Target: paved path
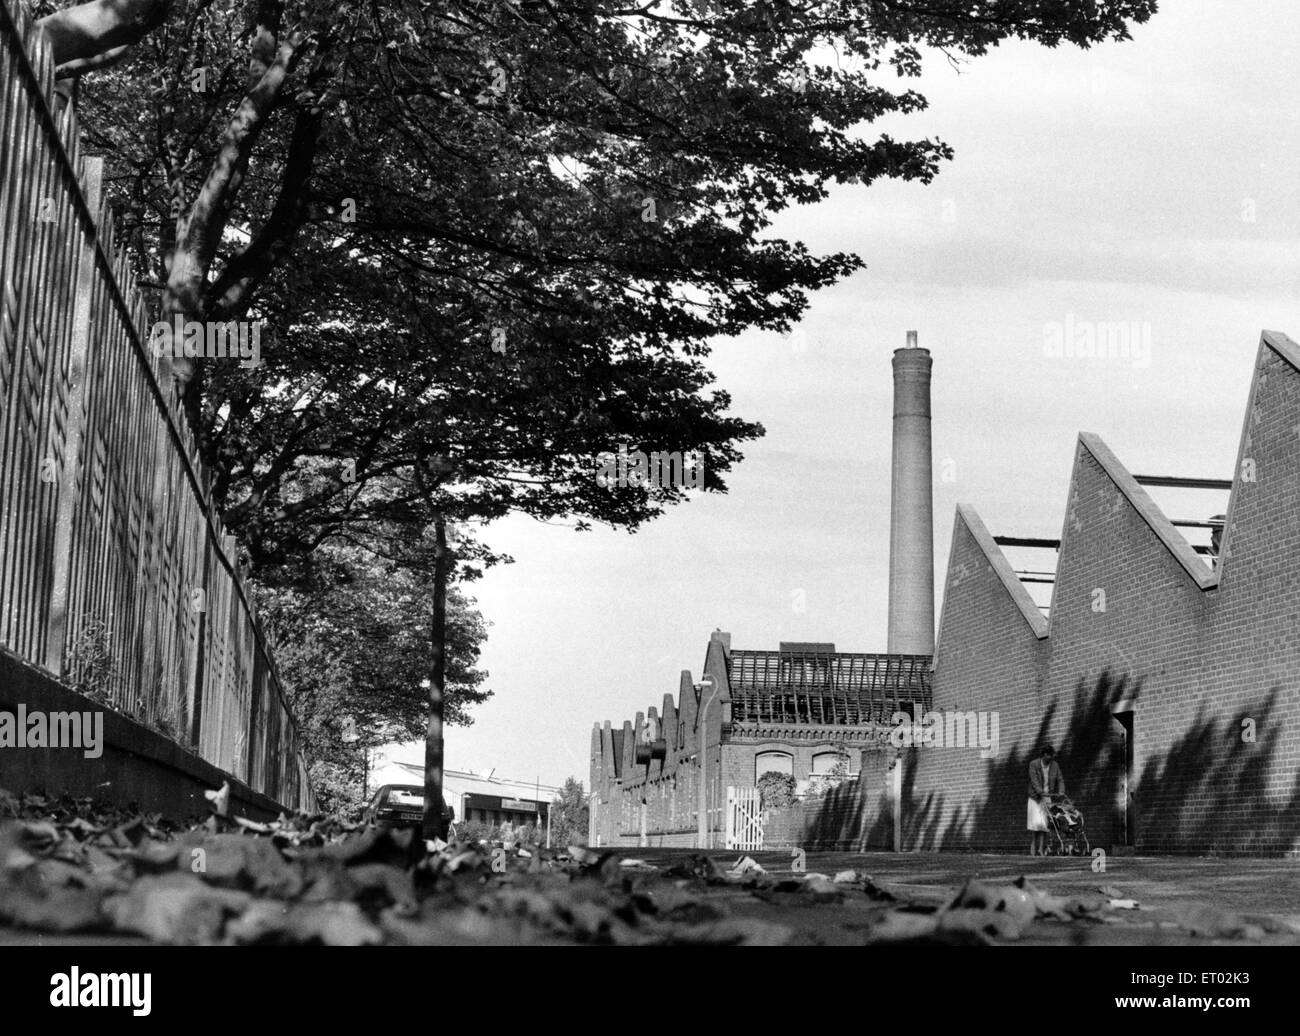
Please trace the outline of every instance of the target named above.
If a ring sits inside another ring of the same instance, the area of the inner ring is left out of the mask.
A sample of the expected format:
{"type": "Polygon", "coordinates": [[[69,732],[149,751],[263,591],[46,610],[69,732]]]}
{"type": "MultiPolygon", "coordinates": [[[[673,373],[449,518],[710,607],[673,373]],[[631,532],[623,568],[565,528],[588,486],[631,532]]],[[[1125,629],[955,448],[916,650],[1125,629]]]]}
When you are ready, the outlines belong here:
{"type": "MultiPolygon", "coordinates": [[[[1255,942],[1300,944],[1300,859],[1111,856],[1103,873],[1093,873],[1091,860],[968,853],[884,853],[808,852],[806,870],[829,875],[848,869],[864,871],[907,899],[924,905],[946,903],[970,877],[1001,885],[1023,876],[1040,888],[1058,895],[1092,894],[1105,885],[1140,903],[1141,910],[1117,912],[1113,924],[1040,922],[1034,926],[1028,942],[1141,944],[1241,942],[1241,938],[1223,939],[1196,930],[1212,931],[1218,922],[1232,915],[1280,929],[1255,942]]],[[[826,924],[845,930],[835,942],[856,940],[856,902],[850,898],[847,904],[780,911],[780,921],[804,929],[826,924]],[[797,918],[806,911],[813,911],[802,923],[797,918]]],[[[715,850],[708,853],[725,869],[747,854],[770,872],[789,872],[792,860],[790,851],[747,853],[715,850]]],[[[688,860],[697,851],[686,849],[619,849],[620,855],[644,860],[663,868],[688,860]]],[[[733,908],[748,915],[776,920],[768,910],[747,908],[743,896],[730,895],[733,908]]]]}
{"type": "MultiPolygon", "coordinates": [[[[1152,945],[1202,944],[1300,944],[1300,860],[1172,857],[1110,857],[1105,873],[1093,873],[1090,860],[989,854],[939,853],[905,854],[883,853],[809,852],[806,857],[807,872],[831,875],[848,868],[863,872],[903,900],[924,906],[945,905],[969,878],[1004,885],[1023,875],[1042,890],[1063,896],[1089,894],[1105,885],[1140,903],[1140,910],[1115,912],[1110,923],[1037,921],[1021,941],[1037,944],[1152,945]],[[1261,922],[1272,931],[1245,938],[1214,933],[1225,918],[1261,922]]],[[[794,928],[800,941],[860,946],[883,907],[858,891],[833,904],[812,903],[805,895],[783,894],[761,898],[745,888],[713,887],[705,895],[725,901],[731,915],[778,923],[794,928]]],[[[0,944],[62,946],[143,944],[142,939],[110,935],[52,935],[0,928],[0,944]]],[[[665,883],[664,870],[698,854],[692,849],[619,849],[620,856],[645,860],[658,869],[643,879],[650,889],[665,883]]],[[[710,851],[709,855],[725,869],[747,854],[771,873],[791,872],[791,852],[710,851]]]]}

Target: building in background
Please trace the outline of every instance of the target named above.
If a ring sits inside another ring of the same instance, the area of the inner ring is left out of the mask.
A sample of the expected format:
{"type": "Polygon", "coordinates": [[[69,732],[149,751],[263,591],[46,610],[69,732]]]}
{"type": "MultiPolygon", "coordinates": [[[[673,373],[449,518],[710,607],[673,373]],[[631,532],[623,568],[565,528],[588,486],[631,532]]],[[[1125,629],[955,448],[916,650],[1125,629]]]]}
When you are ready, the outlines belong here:
{"type": "MultiPolygon", "coordinates": [[[[782,644],[777,651],[731,651],[729,634],[714,633],[700,684],[683,672],[678,696],[613,730],[607,722],[592,733],[592,839],[600,844],[776,846],[1024,851],[1026,769],[1045,743],[1055,746],[1071,797],[1084,813],[1091,844],[1110,853],[1141,851],[1277,854],[1300,852],[1300,377],[1300,346],[1283,334],[1265,331],[1259,343],[1236,465],[1228,478],[1131,474],[1097,434],[1080,433],[1059,540],[1034,529],[992,536],[969,504],[957,507],[934,664],[927,654],[850,655],[827,644],[782,644]],[[733,841],[732,826],[752,819],[753,788],[762,772],[779,769],[803,783],[842,754],[856,779],[781,814],[770,810],[733,841]],[[893,747],[887,726],[894,711],[911,712],[911,701],[959,730],[985,724],[997,732],[995,750],[969,737],[893,747]],[[1161,509],[1153,494],[1211,492],[1190,514],[1161,509]],[[1036,551],[1032,570],[1016,569],[1005,551],[1036,551]],[[705,784],[705,838],[696,834],[700,780],[705,784]],[[655,738],[663,742],[662,758],[641,749],[655,738]],[[1050,604],[1033,598],[1050,586],[1050,604]]],[[[895,358],[895,526],[914,524],[913,533],[891,532],[891,645],[928,646],[924,547],[914,532],[928,522],[924,485],[906,472],[908,456],[923,470],[928,449],[920,399],[928,385],[928,364],[902,350],[895,358]]]]}
{"type": "MultiPolygon", "coordinates": [[[[592,844],[751,846],[759,822],[758,779],[770,771],[793,776],[797,790],[806,791],[814,777],[836,771],[855,777],[842,792],[819,799],[814,831],[820,843],[837,848],[896,847],[900,828],[901,792],[896,748],[890,742],[893,714],[929,706],[934,624],[930,355],[909,331],[906,346],[893,355],[891,515],[889,549],[888,654],[842,653],[829,643],[781,643],[777,651],[731,650],[729,633],[712,634],[700,684],[683,671],[677,700],[666,694],[661,714],[652,707],[616,732],[607,721],[592,732],[589,838],[592,844]]],[[[803,843],[810,835],[801,811],[780,817],[785,840],[803,843]]]]}
{"type": "Polygon", "coordinates": [[[1264,332],[1259,344],[1235,467],[1228,478],[1132,475],[1096,434],[1080,433],[1056,552],[1050,609],[1045,617],[1001,549],[1008,537],[993,537],[969,505],[957,509],[935,665],[935,709],[989,711],[1001,714],[1001,750],[993,760],[963,748],[921,748],[905,760],[905,847],[917,849],[1025,849],[1025,770],[1043,742],[1054,744],[1071,796],[1083,811],[1093,847],[1136,851],[1276,854],[1300,851],[1300,442],[1300,347],[1283,333],[1264,332]],[[1169,487],[1229,494],[1208,499],[1197,513],[1166,513],[1153,498],[1169,487]]]}
{"type": "MultiPolygon", "coordinates": [[[[486,774],[446,769],[443,782],[444,801],[454,809],[454,822],[477,821],[496,827],[508,822],[515,828],[533,825],[545,830],[548,820],[551,804],[560,794],[560,788],[533,781],[511,779],[497,776],[494,768],[486,774]]],[[[377,763],[369,784],[373,790],[385,784],[424,785],[424,771],[421,765],[393,760],[377,763]]]]}
{"type": "Polygon", "coordinates": [[[836,828],[825,840],[844,847],[893,846],[898,797],[896,752],[889,739],[893,713],[928,707],[930,699],[930,656],[840,653],[829,643],[781,643],[778,650],[732,650],[730,633],[714,632],[709,642],[701,682],[683,670],[677,697],[665,694],[661,711],[651,707],[615,730],[608,721],[593,728],[591,746],[590,845],[698,846],[700,842],[700,785],[704,781],[705,844],[723,848],[727,834],[727,789],[753,789],[764,772],[789,774],[802,791],[814,777],[842,766],[853,779],[837,813],[820,821],[836,828]],[[650,746],[661,741],[662,758],[654,758],[638,760],[638,745],[650,746]]]}

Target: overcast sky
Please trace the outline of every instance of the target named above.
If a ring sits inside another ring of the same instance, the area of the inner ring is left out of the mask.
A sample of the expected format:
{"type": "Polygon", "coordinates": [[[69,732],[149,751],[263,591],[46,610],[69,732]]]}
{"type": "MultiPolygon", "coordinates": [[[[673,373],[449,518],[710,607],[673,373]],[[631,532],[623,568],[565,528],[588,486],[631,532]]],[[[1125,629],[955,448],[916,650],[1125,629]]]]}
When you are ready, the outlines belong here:
{"type": "MultiPolygon", "coordinates": [[[[735,648],[770,649],[781,640],[833,641],[840,651],[883,651],[886,633],[891,409],[890,356],[913,327],[933,356],[936,606],[940,606],[955,504],[971,503],[994,533],[1059,537],[1077,432],[1096,431],[1134,473],[1231,476],[1260,329],[1278,329],[1300,339],[1300,140],[1296,78],[1300,7],[1291,0],[1164,0],[1161,11],[1128,42],[1085,51],[1010,44],[957,71],[938,58],[918,84],[931,110],[867,127],[868,133],[942,137],[957,152],[932,185],[888,183],[836,190],[826,202],[785,217],[777,230],[819,251],[848,250],[863,256],[868,269],[815,296],[797,339],[758,333],[716,343],[711,365],[738,414],[768,429],[728,478],[731,492],[682,505],[635,535],[605,530],[582,534],[517,518],[490,527],[484,539],[518,559],[469,588],[492,625],[483,660],[494,694],[471,727],[447,729],[447,765],[558,784],[569,774],[587,780],[591,723],[622,720],[675,692],[682,668],[697,676],[712,629],[731,631],[735,648]],[[1100,360],[1046,356],[1051,328],[1131,321],[1150,331],[1150,356],[1100,360]]],[[[1187,495],[1158,501],[1183,518],[1210,517],[1223,503],[1187,495]]]]}

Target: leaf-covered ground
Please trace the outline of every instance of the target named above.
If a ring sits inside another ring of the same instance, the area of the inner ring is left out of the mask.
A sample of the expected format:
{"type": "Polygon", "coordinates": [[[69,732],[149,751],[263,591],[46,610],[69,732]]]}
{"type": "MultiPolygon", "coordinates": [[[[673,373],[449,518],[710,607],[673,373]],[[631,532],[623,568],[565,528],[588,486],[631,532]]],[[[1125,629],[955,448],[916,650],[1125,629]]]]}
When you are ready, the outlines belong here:
{"type": "Polygon", "coordinates": [[[1269,915],[1242,915],[1194,901],[1184,909],[1149,910],[1125,891],[1087,874],[1085,860],[1063,895],[1021,877],[967,878],[955,886],[878,880],[856,865],[819,873],[812,855],[807,874],[775,869],[776,854],[764,854],[767,868],[741,853],[610,853],[575,847],[552,851],[537,846],[505,852],[460,842],[430,853],[414,834],[296,816],[265,825],[215,814],[191,827],[76,800],[0,793],[0,921],[9,931],[136,938],[171,944],[403,944],[590,943],[627,945],[947,942],[962,944],[1005,942],[1300,941],[1291,924],[1269,915]]]}

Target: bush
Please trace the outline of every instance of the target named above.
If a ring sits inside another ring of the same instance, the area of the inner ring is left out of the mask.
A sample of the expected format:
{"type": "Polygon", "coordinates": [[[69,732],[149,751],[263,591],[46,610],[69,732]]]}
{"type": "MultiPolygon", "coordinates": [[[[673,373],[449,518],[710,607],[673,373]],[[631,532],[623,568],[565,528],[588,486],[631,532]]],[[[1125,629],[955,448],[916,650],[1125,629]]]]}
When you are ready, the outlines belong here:
{"type": "Polygon", "coordinates": [[[496,828],[478,820],[460,822],[456,824],[458,838],[473,842],[490,841],[496,828]]]}
{"type": "Polygon", "coordinates": [[[796,783],[793,776],[775,771],[768,771],[761,775],[757,783],[762,809],[779,808],[790,805],[794,802],[796,783]]]}

